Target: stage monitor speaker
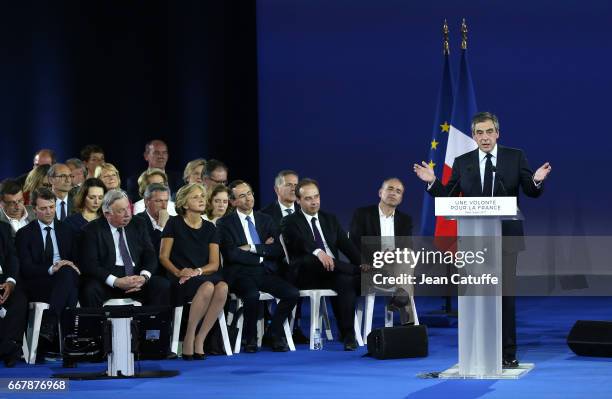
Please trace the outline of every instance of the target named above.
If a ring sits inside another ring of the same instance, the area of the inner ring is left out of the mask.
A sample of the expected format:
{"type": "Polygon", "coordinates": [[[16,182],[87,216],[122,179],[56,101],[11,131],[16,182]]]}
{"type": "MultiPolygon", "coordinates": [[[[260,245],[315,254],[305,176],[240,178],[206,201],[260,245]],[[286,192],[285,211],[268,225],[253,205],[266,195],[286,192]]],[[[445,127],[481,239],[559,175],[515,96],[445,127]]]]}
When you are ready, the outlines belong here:
{"type": "Polygon", "coordinates": [[[612,357],[612,322],[604,321],[593,321],[579,320],[573,326],[567,338],[568,345],[574,353],[581,356],[602,357],[612,357]]]}
{"type": "Polygon", "coordinates": [[[401,358],[424,357],[428,356],[428,342],[427,329],[425,325],[409,326],[387,327],[373,330],[367,337],[367,345],[369,354],[373,357],[379,359],[396,359],[401,358]]]}

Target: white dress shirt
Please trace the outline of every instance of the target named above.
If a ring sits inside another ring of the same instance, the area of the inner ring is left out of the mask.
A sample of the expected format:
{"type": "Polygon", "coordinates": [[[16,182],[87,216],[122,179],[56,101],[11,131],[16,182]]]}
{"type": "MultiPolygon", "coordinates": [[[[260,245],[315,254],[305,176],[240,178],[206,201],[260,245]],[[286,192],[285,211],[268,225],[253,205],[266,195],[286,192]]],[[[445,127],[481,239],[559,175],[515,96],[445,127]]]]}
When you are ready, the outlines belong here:
{"type": "Polygon", "coordinates": [[[50,231],[53,248],[53,261],[51,265],[48,269],[48,274],[51,275],[53,274],[52,267],[53,269],[53,264],[57,263],[61,258],[59,252],[55,230],[54,225],[54,221],[48,226],[43,223],[38,219],[38,223],[40,228],[42,239],[43,245],[43,249],[46,242],[46,238],[47,232],[45,229],[46,227],[50,227],[52,231],[50,231]]]}
{"type": "Polygon", "coordinates": [[[157,222],[148,212],[148,210],[147,209],[146,214],[149,218],[151,222],[154,229],[155,230],[163,231],[163,227],[160,226],[157,222]]]}
{"type": "Polygon", "coordinates": [[[378,209],[379,211],[379,216],[381,236],[381,250],[395,250],[395,245],[394,221],[395,209],[389,217],[385,215],[379,205],[378,209]]]}
{"type": "MultiPolygon", "coordinates": [[[[325,248],[325,253],[329,256],[333,258],[335,258],[327,243],[326,239],[321,228],[319,221],[318,213],[312,216],[302,211],[303,214],[306,218],[314,239],[314,232],[312,229],[312,218],[316,218],[315,224],[322,238],[325,248]]],[[[317,256],[321,250],[322,249],[318,248],[314,251],[313,250],[313,255],[317,256]]]]}
{"type": "MultiPolygon", "coordinates": [[[[118,266],[124,267],[124,261],[121,256],[119,248],[119,242],[120,234],[117,228],[113,226],[109,222],[109,226],[111,230],[111,234],[113,238],[114,245],[116,258],[115,265],[118,266]]],[[[117,277],[110,273],[106,280],[106,284],[110,286],[110,287],[114,287],[114,283],[117,277]]],[[[130,259],[132,257],[127,240],[125,226],[123,229],[123,239],[126,246],[127,250],[130,255],[130,259]]],[[[139,274],[147,277],[147,279],[151,277],[151,273],[143,269],[139,274]]],[[[136,266],[132,258],[132,266],[135,267],[136,266]]]]}
{"type": "Polygon", "coordinates": [[[287,207],[279,201],[278,203],[280,207],[282,217],[284,217],[295,212],[295,203],[291,203],[293,204],[289,207],[287,207]],[[291,211],[289,214],[286,210],[291,209],[291,211]]]}
{"type": "Polygon", "coordinates": [[[18,219],[14,219],[8,216],[4,210],[4,209],[0,208],[6,217],[13,230],[15,233],[20,229],[27,225],[29,223],[27,219],[29,215],[27,210],[28,209],[24,208],[24,214],[22,218],[18,219]]]}

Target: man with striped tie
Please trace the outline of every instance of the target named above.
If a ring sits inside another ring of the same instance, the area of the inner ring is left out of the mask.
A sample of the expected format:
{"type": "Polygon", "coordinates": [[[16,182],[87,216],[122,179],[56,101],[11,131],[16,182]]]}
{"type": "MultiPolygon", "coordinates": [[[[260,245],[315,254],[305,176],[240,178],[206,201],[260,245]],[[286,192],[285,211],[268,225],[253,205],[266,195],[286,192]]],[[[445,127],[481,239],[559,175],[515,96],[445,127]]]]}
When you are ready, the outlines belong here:
{"type": "Polygon", "coordinates": [[[73,199],[69,194],[72,188],[72,183],[71,170],[66,164],[57,163],[52,165],[48,172],[48,178],[51,185],[51,188],[56,197],[56,219],[62,221],[68,216],[73,213],[73,199]]]}

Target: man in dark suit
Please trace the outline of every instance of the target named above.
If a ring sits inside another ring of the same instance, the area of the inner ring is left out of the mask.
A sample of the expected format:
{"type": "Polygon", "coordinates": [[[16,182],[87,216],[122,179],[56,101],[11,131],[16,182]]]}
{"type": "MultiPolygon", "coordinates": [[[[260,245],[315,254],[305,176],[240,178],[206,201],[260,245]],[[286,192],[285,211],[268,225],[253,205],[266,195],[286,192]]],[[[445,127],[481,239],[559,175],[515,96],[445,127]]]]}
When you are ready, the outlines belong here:
{"type": "MultiPolygon", "coordinates": [[[[480,196],[511,196],[519,198],[519,186],[525,195],[536,198],[542,194],[543,182],[551,171],[551,165],[547,162],[533,173],[522,150],[496,145],[500,132],[498,119],[493,113],[483,112],[473,116],[471,125],[472,137],[479,148],[455,158],[452,168],[452,175],[447,184],[443,185],[436,177],[432,169],[422,161],[422,165],[414,164],[414,170],[418,177],[428,184],[427,191],[433,196],[449,196],[462,194],[467,197],[480,196]]],[[[515,303],[514,296],[503,296],[502,301],[502,329],[503,363],[504,367],[517,367],[516,350],[515,303]]],[[[515,274],[518,253],[522,248],[513,244],[513,247],[504,246],[502,257],[503,276],[507,276],[505,286],[515,274]]],[[[502,221],[502,236],[523,236],[523,225],[521,220],[502,221]]]]}
{"type": "Polygon", "coordinates": [[[11,234],[10,226],[4,223],[0,223],[0,317],[0,352],[0,358],[2,358],[6,367],[13,367],[21,357],[22,340],[26,324],[27,306],[27,299],[20,286],[19,279],[19,263],[11,234]]]}
{"type": "MultiPolygon", "coordinates": [[[[167,210],[169,199],[169,190],[167,186],[157,183],[153,183],[148,185],[144,193],[145,211],[135,215],[136,218],[140,218],[146,223],[148,232],[156,254],[160,253],[161,234],[169,218],[167,210]]],[[[167,270],[158,264],[156,275],[165,276],[167,270]]]]}
{"type": "Polygon", "coordinates": [[[153,248],[145,222],[139,218],[132,218],[129,201],[124,191],[115,189],[107,192],[104,197],[102,205],[104,216],[89,223],[84,229],[82,252],[80,258],[85,279],[81,292],[81,304],[85,307],[100,307],[107,299],[130,297],[149,305],[169,305],[169,283],[167,279],[154,275],[158,264],[158,257],[153,248]]]}
{"type": "Polygon", "coordinates": [[[49,181],[51,184],[51,188],[56,197],[56,218],[62,222],[68,216],[74,213],[73,204],[73,200],[71,192],[72,186],[71,170],[68,166],[64,164],[57,163],[52,165],[47,174],[49,181]]]}
{"type": "MultiPolygon", "coordinates": [[[[380,242],[376,250],[394,249],[396,245],[395,237],[407,237],[412,235],[412,221],[410,216],[396,209],[402,202],[404,190],[404,186],[399,178],[392,177],[384,180],[378,193],[380,200],[378,204],[360,208],[354,212],[350,227],[350,239],[362,253],[362,237],[381,237],[380,242]]],[[[391,306],[399,309],[402,323],[414,322],[414,314],[410,299],[405,292],[402,294],[394,295],[390,302],[391,306]]],[[[372,257],[368,257],[370,262],[372,257]]]]}
{"type": "MultiPolygon", "coordinates": [[[[158,139],[154,139],[146,143],[145,147],[144,158],[147,163],[147,169],[155,168],[160,169],[165,172],[168,179],[168,185],[172,193],[176,193],[180,187],[182,187],[184,183],[182,174],[176,171],[166,170],[166,166],[169,156],[168,148],[165,142],[158,139]]],[[[127,192],[131,200],[135,202],[140,199],[139,190],[138,179],[141,173],[128,177],[127,184],[127,192]]]]}
{"type": "MultiPolygon", "coordinates": [[[[260,211],[267,214],[272,217],[277,226],[280,226],[282,218],[291,214],[300,209],[296,202],[295,189],[299,180],[297,172],[290,170],[282,170],[276,175],[274,183],[274,190],[277,196],[277,200],[273,202],[260,211]]],[[[304,335],[300,327],[302,298],[299,298],[296,309],[293,335],[293,339],[295,343],[301,344],[309,342],[308,338],[304,335]]],[[[286,276],[287,271],[286,265],[284,258],[281,261],[281,275],[286,276]]]]}
{"type": "Polygon", "coordinates": [[[203,183],[207,189],[207,192],[212,192],[215,186],[221,184],[226,185],[228,178],[228,167],[221,161],[214,159],[209,159],[206,163],[206,165],[202,173],[202,177],[203,183]]]}
{"type": "Polygon", "coordinates": [[[360,276],[362,269],[359,251],[350,240],[334,215],[320,211],[320,197],[318,183],[311,179],[302,179],[296,187],[296,197],[302,210],[282,219],[281,232],[287,248],[292,268],[296,271],[296,284],[301,289],[334,289],[339,294],[332,301],[336,318],[344,341],[344,350],[355,350],[357,346],[354,333],[354,315],[356,298],[360,289],[360,276]],[[342,262],[339,257],[339,250],[349,259],[350,263],[342,262]]]}
{"type": "Polygon", "coordinates": [[[8,223],[11,227],[11,233],[13,238],[18,230],[24,227],[29,223],[36,218],[35,214],[31,206],[25,205],[21,186],[16,180],[6,179],[0,183],[0,222],[8,223]]]}
{"type": "Polygon", "coordinates": [[[45,187],[35,190],[32,194],[32,202],[37,219],[18,231],[16,237],[16,244],[17,252],[20,262],[22,279],[29,302],[45,302],[50,304],[49,310],[45,311],[41,328],[41,336],[52,342],[56,336],[58,320],[62,320],[61,315],[66,307],[75,307],[78,301],[78,292],[80,271],[76,264],[77,244],[73,231],[69,226],[56,219],[56,197],[52,191],[45,187]]]}
{"type": "Polygon", "coordinates": [[[276,224],[279,226],[283,217],[290,215],[300,208],[296,203],[295,188],[297,186],[299,178],[297,172],[290,170],[281,170],[275,178],[274,189],[278,199],[261,210],[261,211],[271,216],[276,224]]]}
{"type": "Polygon", "coordinates": [[[245,352],[252,353],[257,351],[257,312],[259,300],[259,291],[267,292],[280,300],[271,320],[270,330],[273,351],[289,351],[283,332],[283,324],[291,312],[299,297],[299,290],[278,275],[278,261],[282,256],[282,249],[278,237],[278,229],[269,215],[253,211],[254,197],[250,184],[237,179],[229,185],[231,193],[230,200],[236,211],[218,220],[217,224],[221,239],[221,247],[224,263],[224,273],[229,286],[244,302],[246,344],[245,352]]]}
{"type": "MultiPolygon", "coordinates": [[[[32,170],[34,170],[37,166],[42,165],[52,165],[56,163],[56,156],[54,151],[50,149],[39,149],[35,154],[33,158],[33,165],[32,170]]],[[[29,172],[27,172],[15,178],[15,179],[22,188],[24,184],[29,172]]]]}

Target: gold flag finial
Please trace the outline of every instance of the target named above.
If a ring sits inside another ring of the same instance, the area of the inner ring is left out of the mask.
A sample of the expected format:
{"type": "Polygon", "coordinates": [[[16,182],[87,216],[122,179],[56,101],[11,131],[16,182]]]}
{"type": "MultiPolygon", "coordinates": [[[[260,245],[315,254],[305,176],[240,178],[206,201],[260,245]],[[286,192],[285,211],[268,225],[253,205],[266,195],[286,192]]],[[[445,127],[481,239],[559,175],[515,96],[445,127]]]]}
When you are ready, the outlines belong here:
{"type": "Polygon", "coordinates": [[[443,46],[444,46],[443,50],[443,54],[448,56],[450,52],[449,47],[449,30],[447,22],[445,18],[442,32],[443,30],[443,46]]]}
{"type": "Polygon", "coordinates": [[[465,19],[464,17],[461,26],[461,31],[462,37],[461,48],[464,50],[468,49],[467,48],[467,36],[468,30],[465,19]]]}

